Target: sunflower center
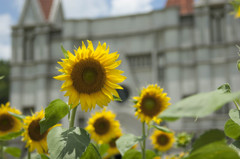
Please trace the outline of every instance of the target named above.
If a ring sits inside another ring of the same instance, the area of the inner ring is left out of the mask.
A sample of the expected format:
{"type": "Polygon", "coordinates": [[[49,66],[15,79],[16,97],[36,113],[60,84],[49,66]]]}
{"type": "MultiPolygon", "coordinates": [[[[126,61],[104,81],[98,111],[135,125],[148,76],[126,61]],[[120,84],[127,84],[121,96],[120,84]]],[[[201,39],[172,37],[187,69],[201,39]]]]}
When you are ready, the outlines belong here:
{"type": "Polygon", "coordinates": [[[102,66],[100,62],[92,58],[88,58],[88,59],[81,60],[77,63],[74,66],[72,70],[71,77],[71,78],[73,82],[73,87],[80,93],[85,93],[89,94],[97,92],[101,90],[105,83],[106,77],[105,69],[102,66]]]}
{"type": "Polygon", "coordinates": [[[110,122],[106,119],[104,117],[100,117],[102,118],[97,119],[93,125],[95,129],[95,132],[100,135],[104,135],[105,134],[109,131],[110,127],[110,122]]]}
{"type": "Polygon", "coordinates": [[[157,99],[154,99],[156,98],[149,96],[145,96],[147,97],[144,97],[141,103],[141,107],[140,107],[142,111],[142,113],[148,116],[153,117],[157,115],[158,114],[159,114],[161,108],[161,104],[160,106],[158,101],[157,103],[157,99]]]}
{"type": "Polygon", "coordinates": [[[40,126],[39,121],[41,120],[37,119],[39,120],[33,120],[30,124],[28,128],[28,133],[31,139],[35,141],[39,141],[45,137],[46,137],[47,133],[48,132],[46,132],[42,134],[40,134],[40,126]]]}
{"type": "Polygon", "coordinates": [[[120,137],[115,137],[117,138],[113,138],[109,143],[109,146],[113,148],[117,147],[116,146],[116,140],[120,137]]]}
{"type": "Polygon", "coordinates": [[[4,114],[0,116],[0,131],[7,131],[13,128],[14,124],[14,119],[10,116],[12,115],[6,114],[4,114]]]}
{"type": "Polygon", "coordinates": [[[163,146],[168,144],[169,140],[168,136],[164,134],[162,134],[157,137],[157,142],[158,144],[163,146]]]}

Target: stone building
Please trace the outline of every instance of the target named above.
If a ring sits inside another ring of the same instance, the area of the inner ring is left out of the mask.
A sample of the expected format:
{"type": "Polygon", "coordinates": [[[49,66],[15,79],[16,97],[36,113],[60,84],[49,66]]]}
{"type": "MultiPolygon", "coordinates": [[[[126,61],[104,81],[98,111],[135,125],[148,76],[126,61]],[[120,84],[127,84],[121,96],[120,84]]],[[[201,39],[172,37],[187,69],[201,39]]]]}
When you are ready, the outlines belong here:
{"type": "MultiPolygon", "coordinates": [[[[214,90],[220,85],[227,82],[232,86],[233,91],[240,90],[240,75],[236,67],[237,58],[238,58],[236,45],[240,40],[240,21],[230,14],[232,8],[226,0],[199,0],[195,2],[192,0],[168,0],[166,8],[143,14],[95,19],[83,19],[73,20],[64,18],[61,0],[26,0],[24,6],[19,22],[12,29],[11,89],[11,104],[20,109],[26,114],[30,110],[37,111],[48,105],[48,103],[57,98],[67,100],[60,91],[61,82],[51,78],[59,73],[56,68],[60,66],[57,63],[63,55],[60,48],[61,44],[67,49],[71,51],[77,46],[81,45],[81,41],[92,40],[96,48],[98,41],[105,42],[110,46],[111,52],[118,51],[122,62],[120,69],[125,71],[124,75],[128,77],[122,84],[125,89],[119,92],[123,98],[123,102],[111,102],[110,106],[112,110],[116,112],[124,130],[128,129],[129,132],[139,134],[136,128],[140,128],[140,124],[134,116],[134,109],[132,108],[131,97],[138,94],[139,89],[147,84],[156,83],[160,84],[171,98],[171,103],[175,103],[181,99],[195,93],[204,92],[214,90]]],[[[171,128],[180,132],[183,128],[188,131],[198,131],[214,127],[223,128],[228,110],[227,106],[214,114],[204,119],[200,119],[196,122],[192,119],[187,118],[168,124],[171,128]]],[[[77,122],[79,125],[83,126],[89,115],[79,110],[77,122]]]]}

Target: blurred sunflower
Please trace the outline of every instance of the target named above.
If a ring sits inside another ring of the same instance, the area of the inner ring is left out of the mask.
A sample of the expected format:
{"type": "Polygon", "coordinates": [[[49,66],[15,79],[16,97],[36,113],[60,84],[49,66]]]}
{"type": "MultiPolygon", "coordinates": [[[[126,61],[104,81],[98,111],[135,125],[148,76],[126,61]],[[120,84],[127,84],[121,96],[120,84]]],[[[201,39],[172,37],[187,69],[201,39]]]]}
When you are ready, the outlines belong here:
{"type": "Polygon", "coordinates": [[[9,133],[13,132],[17,132],[21,130],[22,126],[22,122],[18,119],[10,114],[9,112],[11,112],[15,114],[20,114],[22,113],[18,110],[10,107],[10,103],[8,102],[4,105],[5,104],[1,104],[0,111],[0,136],[3,136],[9,133]]]}
{"type": "Polygon", "coordinates": [[[39,154],[48,153],[47,137],[48,133],[52,128],[56,126],[60,126],[60,124],[58,124],[50,128],[45,132],[42,134],[40,134],[40,126],[39,122],[45,115],[43,110],[39,111],[41,112],[37,112],[31,116],[27,116],[24,120],[24,133],[22,134],[23,138],[22,140],[27,142],[26,145],[26,147],[28,147],[30,152],[34,151],[36,149],[39,154]]]}
{"type": "Polygon", "coordinates": [[[119,151],[116,145],[116,142],[118,138],[122,136],[122,134],[120,130],[117,135],[108,142],[109,147],[108,152],[108,154],[112,155],[119,154],[119,151]]]}
{"type": "Polygon", "coordinates": [[[173,145],[173,144],[175,141],[174,137],[174,133],[167,133],[159,130],[155,130],[150,138],[152,141],[153,146],[154,144],[154,148],[160,151],[166,151],[170,149],[173,145]]]}
{"type": "Polygon", "coordinates": [[[67,51],[68,57],[67,59],[62,59],[63,62],[58,62],[63,68],[58,70],[64,74],[54,77],[55,79],[65,81],[62,86],[60,91],[67,91],[65,96],[69,96],[69,104],[72,104],[72,108],[76,107],[81,101],[82,110],[88,111],[95,108],[96,104],[101,107],[107,106],[110,101],[113,100],[113,96],[120,97],[115,89],[123,89],[120,85],[116,84],[123,82],[127,77],[120,75],[124,72],[116,69],[120,64],[122,60],[116,61],[120,55],[115,52],[109,54],[109,48],[110,47],[106,48],[106,42],[102,46],[99,41],[98,47],[94,50],[92,42],[88,40],[88,47],[85,46],[84,42],[82,42],[82,48],[79,47],[76,51],[74,49],[75,57],[71,52],[67,51]]]}
{"type": "Polygon", "coordinates": [[[167,108],[170,104],[169,102],[170,98],[168,96],[167,98],[167,93],[163,93],[163,89],[156,85],[150,85],[146,88],[143,88],[139,97],[133,97],[134,100],[136,100],[136,105],[133,106],[137,109],[136,110],[135,115],[142,120],[140,121],[143,122],[145,121],[147,124],[152,120],[159,124],[160,123],[160,119],[157,118],[158,115],[167,108]]]}
{"type": "Polygon", "coordinates": [[[116,115],[110,111],[106,111],[106,109],[104,109],[100,112],[96,112],[95,114],[92,114],[92,116],[89,120],[88,123],[88,127],[87,125],[86,129],[90,134],[92,139],[96,141],[99,144],[107,143],[118,134],[121,133],[119,121],[115,120],[116,115]]]}

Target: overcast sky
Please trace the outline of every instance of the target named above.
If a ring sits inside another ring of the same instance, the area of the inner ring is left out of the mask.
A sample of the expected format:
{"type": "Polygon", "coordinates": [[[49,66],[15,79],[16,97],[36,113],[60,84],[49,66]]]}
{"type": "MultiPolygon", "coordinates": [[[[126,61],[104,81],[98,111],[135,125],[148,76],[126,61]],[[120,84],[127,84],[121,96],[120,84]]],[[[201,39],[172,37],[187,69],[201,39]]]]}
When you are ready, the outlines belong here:
{"type": "MultiPolygon", "coordinates": [[[[165,6],[166,0],[62,0],[63,2],[64,13],[66,18],[97,18],[124,15],[140,13],[148,12],[154,10],[163,8],[165,6]]],[[[11,32],[11,26],[17,23],[19,17],[24,4],[24,0],[0,0],[0,55],[0,59],[9,60],[11,57],[11,40],[10,36],[11,32]]]]}

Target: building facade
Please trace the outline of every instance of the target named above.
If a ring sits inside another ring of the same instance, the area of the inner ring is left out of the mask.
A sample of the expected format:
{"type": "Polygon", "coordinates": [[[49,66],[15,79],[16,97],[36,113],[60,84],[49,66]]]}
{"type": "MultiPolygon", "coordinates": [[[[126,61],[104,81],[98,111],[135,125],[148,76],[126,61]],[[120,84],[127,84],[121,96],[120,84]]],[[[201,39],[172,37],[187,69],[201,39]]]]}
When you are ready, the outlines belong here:
{"type": "MultiPolygon", "coordinates": [[[[157,83],[165,90],[171,98],[171,103],[175,103],[183,98],[196,93],[211,91],[216,89],[222,84],[228,82],[232,87],[233,91],[240,90],[240,75],[236,67],[237,57],[238,59],[236,44],[240,43],[240,33],[237,28],[240,28],[240,21],[230,14],[232,8],[226,0],[199,0],[195,3],[191,0],[169,0],[165,9],[149,12],[149,13],[125,16],[94,19],[65,19],[60,0],[26,0],[21,16],[18,23],[12,27],[12,48],[11,71],[11,89],[10,100],[12,105],[21,110],[26,114],[31,110],[38,111],[42,108],[46,107],[52,100],[59,98],[67,101],[60,89],[62,83],[52,78],[60,73],[55,68],[60,66],[56,63],[63,57],[61,50],[61,44],[68,50],[72,52],[75,46],[81,46],[81,41],[92,40],[96,48],[98,41],[105,42],[110,46],[110,52],[118,51],[122,62],[120,69],[124,71],[124,75],[128,77],[122,84],[125,89],[119,92],[124,100],[121,102],[111,102],[109,107],[115,112],[122,125],[123,130],[140,135],[140,123],[134,116],[134,109],[131,101],[131,97],[138,94],[140,88],[148,84],[157,83]]],[[[223,128],[227,117],[228,109],[228,105],[211,116],[194,122],[194,119],[186,118],[173,123],[168,123],[169,127],[176,131],[186,130],[190,132],[195,131],[200,131],[214,127],[219,128],[223,128]]],[[[89,114],[83,113],[78,108],[78,124],[84,126],[89,114]]]]}

